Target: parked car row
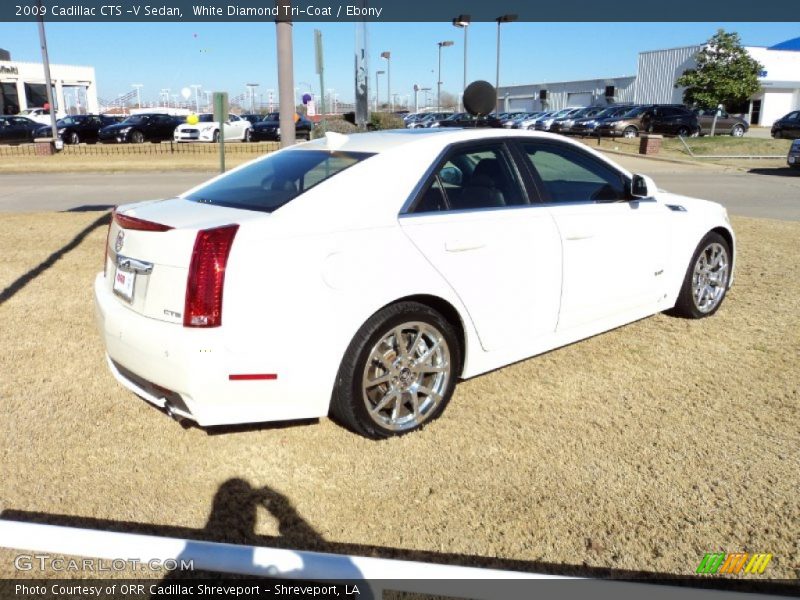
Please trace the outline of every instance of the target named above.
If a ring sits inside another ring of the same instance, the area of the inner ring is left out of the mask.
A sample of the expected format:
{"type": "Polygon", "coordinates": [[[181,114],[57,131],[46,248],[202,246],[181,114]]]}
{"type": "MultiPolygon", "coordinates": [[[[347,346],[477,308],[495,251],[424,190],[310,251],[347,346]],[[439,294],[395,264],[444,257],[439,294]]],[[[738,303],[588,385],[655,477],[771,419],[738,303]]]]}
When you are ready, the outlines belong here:
{"type": "MultiPolygon", "coordinates": [[[[685,136],[710,135],[713,126],[715,134],[727,134],[737,137],[743,136],[749,129],[748,121],[721,111],[699,109],[691,110],[681,105],[651,104],[644,105],[625,104],[609,106],[570,107],[555,111],[523,112],[512,112],[493,114],[488,117],[484,125],[507,128],[535,130],[574,135],[597,135],[635,138],[643,132],[685,136]]],[[[407,116],[406,121],[408,128],[451,126],[469,126],[475,123],[473,117],[471,122],[463,113],[448,114],[436,113],[419,114],[407,116]]]]}
{"type": "MultiPolygon", "coordinates": [[[[267,140],[280,141],[279,113],[275,112],[265,115],[229,115],[222,129],[211,113],[196,114],[196,120],[159,113],[149,113],[133,115],[126,117],[88,114],[63,117],[56,122],[58,137],[66,144],[91,143],[135,143],[171,141],[184,142],[220,142],[220,131],[224,130],[225,141],[239,140],[243,142],[267,140]]],[[[50,138],[52,134],[51,126],[23,116],[0,116],[0,143],[17,144],[33,142],[36,138],[50,138]]],[[[310,139],[313,123],[303,116],[295,115],[296,136],[300,139],[310,139]]]]}

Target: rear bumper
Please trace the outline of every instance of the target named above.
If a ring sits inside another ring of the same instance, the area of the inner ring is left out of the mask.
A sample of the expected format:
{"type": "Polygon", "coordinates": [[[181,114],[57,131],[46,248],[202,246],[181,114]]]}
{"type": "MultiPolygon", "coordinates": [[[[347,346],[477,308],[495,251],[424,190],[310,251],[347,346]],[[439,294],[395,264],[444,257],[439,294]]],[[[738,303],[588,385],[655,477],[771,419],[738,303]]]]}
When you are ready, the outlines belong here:
{"type": "MultiPolygon", "coordinates": [[[[110,370],[120,384],[151,403],[204,426],[322,417],[327,414],[329,398],[303,398],[291,390],[291,377],[271,380],[230,380],[231,374],[256,373],[263,371],[264,358],[236,352],[227,345],[221,328],[205,329],[185,328],[181,325],[149,318],[136,313],[123,304],[109,291],[102,272],[95,278],[94,291],[96,322],[105,346],[110,370]]],[[[280,373],[280,365],[273,364],[276,373],[280,373]]]]}

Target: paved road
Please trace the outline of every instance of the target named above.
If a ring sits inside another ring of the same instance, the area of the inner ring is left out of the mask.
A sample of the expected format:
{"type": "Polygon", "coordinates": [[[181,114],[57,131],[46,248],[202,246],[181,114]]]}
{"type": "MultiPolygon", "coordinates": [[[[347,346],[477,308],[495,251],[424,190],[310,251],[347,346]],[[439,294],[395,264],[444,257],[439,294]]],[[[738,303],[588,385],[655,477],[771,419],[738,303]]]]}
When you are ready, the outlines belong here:
{"type": "MultiPolygon", "coordinates": [[[[119,173],[0,175],[0,212],[89,209],[138,200],[167,197],[181,192],[211,177],[214,173],[188,172],[148,172],[144,173],[119,173]]],[[[661,188],[674,192],[718,201],[727,206],[731,214],[746,216],[800,221],[800,175],[787,169],[767,169],[750,173],[719,167],[686,165],[653,161],[636,157],[612,156],[631,171],[650,174],[661,188]]]]}

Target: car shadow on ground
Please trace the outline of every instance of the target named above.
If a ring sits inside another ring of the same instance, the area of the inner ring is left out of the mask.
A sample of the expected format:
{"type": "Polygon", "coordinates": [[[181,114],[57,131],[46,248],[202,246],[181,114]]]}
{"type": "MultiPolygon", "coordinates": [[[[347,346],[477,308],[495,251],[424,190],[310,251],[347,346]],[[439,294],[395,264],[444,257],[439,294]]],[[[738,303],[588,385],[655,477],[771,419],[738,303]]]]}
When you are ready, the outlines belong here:
{"type": "Polygon", "coordinates": [[[38,265],[27,272],[18,278],[0,292],[0,306],[24,288],[35,279],[55,264],[61,258],[81,244],[85,238],[97,228],[109,225],[110,221],[110,213],[106,213],[87,226],[77,234],[66,244],[54,252],[38,265]]]}
{"type": "Polygon", "coordinates": [[[767,168],[762,167],[758,168],[752,168],[748,170],[748,173],[753,174],[773,176],[792,177],[800,177],[800,169],[793,169],[789,167],[767,168]]]}
{"type": "MultiPolygon", "coordinates": [[[[285,495],[267,486],[256,488],[242,478],[232,478],[222,484],[215,495],[206,526],[200,529],[169,525],[123,521],[13,509],[2,510],[0,519],[106,531],[179,538],[191,541],[207,541],[241,545],[424,562],[436,564],[463,566],[585,578],[631,581],[664,585],[742,592],[754,592],[796,596],[800,590],[796,582],[779,580],[754,580],[678,575],[671,573],[589,566],[585,564],[569,564],[398,548],[328,541],[304,519],[285,495]],[[267,535],[256,532],[259,509],[265,509],[277,524],[278,535],[267,535]]],[[[235,577],[228,574],[191,571],[174,571],[165,576],[164,581],[205,577],[235,577]]],[[[341,579],[358,580],[364,577],[356,566],[341,573],[341,579]]],[[[244,546],[241,551],[231,548],[243,560],[252,559],[252,551],[244,546]]],[[[298,578],[305,578],[301,567],[296,570],[298,578]]]]}
{"type": "Polygon", "coordinates": [[[60,212],[92,212],[107,211],[116,208],[116,205],[98,204],[92,205],[80,205],[60,212]]]}

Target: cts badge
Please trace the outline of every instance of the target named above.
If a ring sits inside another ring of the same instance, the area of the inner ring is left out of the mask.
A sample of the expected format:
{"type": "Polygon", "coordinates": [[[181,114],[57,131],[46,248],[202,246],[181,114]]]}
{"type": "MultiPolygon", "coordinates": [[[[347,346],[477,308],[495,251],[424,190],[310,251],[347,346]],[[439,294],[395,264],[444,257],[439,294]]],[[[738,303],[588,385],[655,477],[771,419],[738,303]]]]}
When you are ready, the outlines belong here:
{"type": "Polygon", "coordinates": [[[124,239],[125,237],[124,230],[120,230],[116,238],[115,245],[115,252],[119,253],[122,249],[124,244],[124,239]]]}

